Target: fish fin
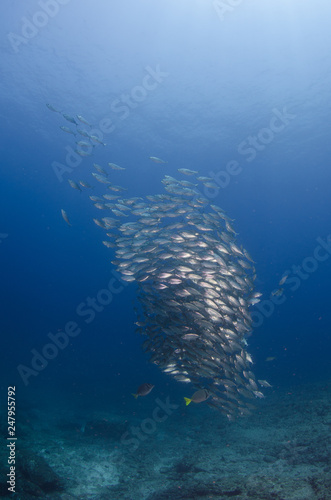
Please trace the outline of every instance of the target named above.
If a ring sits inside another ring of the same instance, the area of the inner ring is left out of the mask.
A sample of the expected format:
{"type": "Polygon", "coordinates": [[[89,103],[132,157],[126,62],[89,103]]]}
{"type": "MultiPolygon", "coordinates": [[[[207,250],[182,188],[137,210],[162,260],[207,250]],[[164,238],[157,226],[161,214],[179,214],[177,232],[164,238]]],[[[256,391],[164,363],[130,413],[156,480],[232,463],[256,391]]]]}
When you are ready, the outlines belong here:
{"type": "Polygon", "coordinates": [[[192,400],[189,398],[184,397],[184,399],[187,407],[191,402],[192,400]]]}
{"type": "Polygon", "coordinates": [[[132,395],[136,400],[138,398],[138,394],[136,394],[132,393],[132,395]]]}

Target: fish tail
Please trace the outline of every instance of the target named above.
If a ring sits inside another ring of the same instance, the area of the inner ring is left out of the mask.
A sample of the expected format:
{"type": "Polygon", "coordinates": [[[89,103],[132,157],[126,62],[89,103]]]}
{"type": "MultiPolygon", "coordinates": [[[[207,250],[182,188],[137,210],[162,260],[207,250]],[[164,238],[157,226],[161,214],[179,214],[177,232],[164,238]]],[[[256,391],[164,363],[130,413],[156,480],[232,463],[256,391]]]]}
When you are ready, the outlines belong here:
{"type": "Polygon", "coordinates": [[[132,395],[136,400],[138,398],[138,394],[136,394],[132,393],[132,395]]]}
{"type": "Polygon", "coordinates": [[[184,399],[187,407],[191,402],[192,400],[189,398],[184,397],[184,399]]]}

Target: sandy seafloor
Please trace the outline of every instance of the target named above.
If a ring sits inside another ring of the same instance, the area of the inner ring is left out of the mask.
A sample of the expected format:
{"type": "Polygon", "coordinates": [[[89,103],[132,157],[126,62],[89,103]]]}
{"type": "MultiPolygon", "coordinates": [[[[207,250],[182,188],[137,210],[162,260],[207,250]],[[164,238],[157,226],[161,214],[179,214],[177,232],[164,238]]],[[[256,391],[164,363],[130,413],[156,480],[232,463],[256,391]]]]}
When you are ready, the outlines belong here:
{"type": "MultiPolygon", "coordinates": [[[[331,383],[306,386],[297,386],[290,390],[269,389],[266,399],[257,401],[257,408],[252,415],[230,422],[216,411],[200,405],[181,405],[144,440],[134,452],[130,446],[121,443],[121,436],[132,426],[140,426],[144,418],[152,416],[156,397],[142,398],[137,402],[137,412],[124,412],[120,415],[107,410],[86,411],[83,407],[71,408],[57,401],[55,405],[45,401],[38,404],[26,403],[21,407],[18,427],[17,456],[18,469],[16,495],[9,495],[2,475],[0,486],[1,498],[33,499],[37,498],[91,500],[116,499],[130,500],[205,499],[281,499],[314,500],[331,499],[331,383]]],[[[1,447],[1,463],[6,466],[7,451],[1,447]]]]}

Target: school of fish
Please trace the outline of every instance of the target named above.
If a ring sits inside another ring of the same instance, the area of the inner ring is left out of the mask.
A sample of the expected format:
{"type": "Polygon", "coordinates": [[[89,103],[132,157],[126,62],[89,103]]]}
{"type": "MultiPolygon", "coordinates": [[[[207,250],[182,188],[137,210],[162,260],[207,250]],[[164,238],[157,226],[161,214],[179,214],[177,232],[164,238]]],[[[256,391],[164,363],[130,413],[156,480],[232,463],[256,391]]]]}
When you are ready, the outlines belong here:
{"type": "MultiPolygon", "coordinates": [[[[108,238],[103,244],[116,249],[116,260],[112,261],[124,280],[137,283],[138,289],[137,294],[141,309],[137,323],[138,331],[145,339],[142,347],[150,356],[150,361],[180,382],[192,383],[195,389],[208,391],[207,404],[218,409],[230,418],[248,413],[252,407],[251,399],[264,397],[252,371],[252,359],[247,350],[247,337],[251,334],[252,324],[249,308],[259,300],[260,294],[254,292],[255,269],[251,258],[245,249],[238,245],[231,221],[220,207],[212,204],[196,190],[194,184],[165,175],[163,182],[166,192],[162,194],[128,198],[104,194],[105,200],[96,202],[97,208],[108,209],[115,216],[95,220],[96,224],[106,229],[108,238]],[[124,215],[129,221],[122,222],[124,215]]],[[[185,174],[190,175],[192,171],[186,170],[185,174]]]]}
{"type": "MultiPolygon", "coordinates": [[[[190,383],[199,394],[204,394],[203,400],[208,405],[219,410],[231,420],[236,416],[249,414],[253,407],[252,400],[264,397],[260,387],[271,387],[266,381],[257,381],[252,370],[253,361],[247,349],[247,339],[252,331],[250,307],[258,302],[261,294],[254,292],[255,269],[252,259],[246,250],[238,243],[232,222],[220,207],[212,204],[200,191],[200,186],[215,187],[211,178],[199,176],[197,171],[181,168],[177,171],[191,181],[166,175],[162,181],[165,192],[144,197],[123,197],[123,186],[114,185],[109,177],[111,170],[126,170],[113,163],[108,163],[108,168],[95,164],[92,177],[110,191],[102,196],[89,196],[97,209],[109,212],[109,216],[93,219],[95,223],[106,231],[107,238],[103,242],[106,247],[115,249],[116,259],[112,261],[123,280],[136,283],[140,308],[136,331],[144,337],[143,350],[150,355],[150,361],[179,382],[190,383]]],[[[76,190],[82,190],[75,181],[69,180],[69,184],[76,190]]],[[[155,163],[166,164],[158,157],[149,157],[155,163]]],[[[79,181],[80,185],[91,187],[86,181],[79,181]]],[[[67,214],[62,214],[68,224],[67,214]]]]}

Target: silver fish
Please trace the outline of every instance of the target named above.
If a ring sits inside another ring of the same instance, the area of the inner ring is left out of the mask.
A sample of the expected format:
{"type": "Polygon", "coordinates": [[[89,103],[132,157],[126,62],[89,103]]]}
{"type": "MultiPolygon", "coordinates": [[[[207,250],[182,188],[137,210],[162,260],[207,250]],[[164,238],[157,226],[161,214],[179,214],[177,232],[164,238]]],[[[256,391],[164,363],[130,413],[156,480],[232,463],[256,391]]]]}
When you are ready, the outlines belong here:
{"type": "Polygon", "coordinates": [[[78,191],[82,191],[78,184],[74,181],[70,179],[68,179],[68,182],[72,188],[78,190],[78,191]]]}
{"type": "Polygon", "coordinates": [[[93,165],[96,170],[100,173],[106,176],[108,176],[108,174],[99,164],[95,163],[93,165]]]}
{"type": "Polygon", "coordinates": [[[77,125],[77,123],[75,119],[73,119],[75,118],[65,113],[62,113],[62,116],[69,122],[73,124],[77,125]]]}
{"type": "Polygon", "coordinates": [[[101,202],[102,204],[103,200],[103,199],[97,196],[92,195],[88,197],[90,198],[90,200],[94,202],[101,202]]]}
{"type": "Polygon", "coordinates": [[[67,127],[65,126],[60,126],[60,129],[65,132],[72,135],[76,136],[76,133],[67,127]]]}
{"type": "Polygon", "coordinates": [[[92,186],[87,182],[83,180],[80,180],[79,183],[82,187],[89,188],[93,188],[93,186],[92,186]]]}
{"type": "Polygon", "coordinates": [[[74,151],[79,155],[82,157],[92,156],[92,153],[90,153],[86,151],[84,151],[80,149],[75,149],[74,151]]]}
{"type": "Polygon", "coordinates": [[[157,157],[152,156],[148,158],[153,161],[155,163],[159,164],[163,164],[167,163],[167,162],[157,157]]]}
{"type": "Polygon", "coordinates": [[[114,163],[108,163],[108,165],[111,169],[116,170],[125,170],[125,167],[121,167],[118,165],[114,163]]]}
{"type": "Polygon", "coordinates": [[[71,224],[69,220],[68,216],[65,210],[63,209],[61,209],[61,214],[66,223],[70,226],[71,226],[71,224]]]}
{"type": "Polygon", "coordinates": [[[197,171],[189,170],[191,169],[181,168],[177,170],[179,171],[177,172],[179,172],[186,175],[194,175],[199,173],[197,171]]]}
{"type": "Polygon", "coordinates": [[[80,147],[90,148],[91,146],[91,144],[85,141],[76,141],[76,144],[80,147]]]}
{"type": "Polygon", "coordinates": [[[271,388],[272,386],[265,380],[258,380],[258,382],[262,387],[271,388]]]}
{"type": "Polygon", "coordinates": [[[287,274],[285,274],[281,279],[279,282],[279,286],[282,286],[286,281],[289,275],[287,274]]]}
{"type": "Polygon", "coordinates": [[[82,136],[87,138],[91,138],[91,137],[88,131],[82,130],[84,129],[78,129],[77,127],[77,132],[82,136]]]}
{"type": "Polygon", "coordinates": [[[105,177],[103,175],[92,172],[92,176],[94,176],[98,182],[105,184],[110,184],[110,181],[105,177]]]}
{"type": "Polygon", "coordinates": [[[80,115],[76,115],[79,121],[84,124],[89,126],[90,127],[92,126],[84,117],[80,115]]]}
{"type": "Polygon", "coordinates": [[[89,137],[92,141],[102,145],[105,146],[107,145],[101,141],[98,137],[93,135],[89,135],[89,137]]]}
{"type": "Polygon", "coordinates": [[[53,112],[61,113],[60,112],[59,110],[58,110],[50,104],[48,103],[46,103],[47,108],[53,112]]]}

